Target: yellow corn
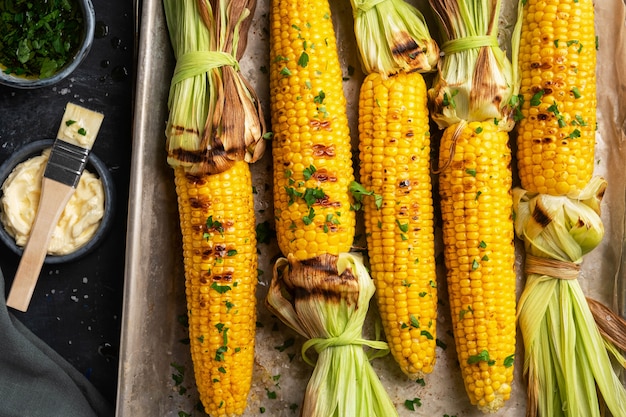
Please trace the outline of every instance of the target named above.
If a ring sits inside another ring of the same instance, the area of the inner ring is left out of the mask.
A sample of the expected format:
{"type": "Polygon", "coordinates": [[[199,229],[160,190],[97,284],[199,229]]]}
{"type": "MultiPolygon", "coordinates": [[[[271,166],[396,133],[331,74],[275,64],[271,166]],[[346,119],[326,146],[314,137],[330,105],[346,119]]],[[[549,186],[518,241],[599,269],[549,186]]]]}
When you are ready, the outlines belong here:
{"type": "Polygon", "coordinates": [[[256,320],[256,304],[257,260],[252,188],[250,171],[247,162],[235,162],[231,168],[219,174],[198,176],[185,173],[182,167],[175,168],[175,179],[182,234],[191,352],[198,390],[206,411],[211,417],[242,415],[245,409],[247,396],[251,385],[254,356],[254,343],[256,320]]]}
{"type": "Polygon", "coordinates": [[[361,86],[359,108],[360,181],[364,188],[383,198],[380,204],[372,197],[364,200],[365,226],[371,270],[377,289],[377,299],[387,340],[393,355],[403,371],[413,380],[433,371],[435,360],[437,297],[434,251],[432,191],[430,173],[430,143],[426,88],[423,77],[417,72],[401,72],[388,78],[376,72],[368,75],[361,86]]]}
{"type": "Polygon", "coordinates": [[[596,123],[595,109],[596,105],[596,42],[594,28],[593,0],[527,0],[524,6],[520,45],[519,63],[522,77],[520,92],[523,96],[522,113],[524,117],[518,124],[518,164],[522,187],[529,191],[554,195],[565,195],[582,190],[592,177],[596,123]]]}
{"type": "Polygon", "coordinates": [[[511,158],[507,132],[500,131],[492,121],[454,124],[445,130],[441,142],[440,161],[440,189],[448,289],[453,327],[458,358],[470,402],[485,412],[496,411],[510,397],[515,347],[515,325],[516,304],[515,284],[511,184],[511,158]]]}
{"type": "Polygon", "coordinates": [[[337,53],[336,40],[327,0],[273,0],[271,9],[270,76],[271,119],[273,134],[274,198],[277,234],[280,250],[286,255],[290,254],[299,260],[309,259],[327,253],[334,255],[349,251],[354,236],[355,216],[350,209],[351,199],[348,189],[353,177],[350,139],[342,81],[342,75],[337,53]]]}

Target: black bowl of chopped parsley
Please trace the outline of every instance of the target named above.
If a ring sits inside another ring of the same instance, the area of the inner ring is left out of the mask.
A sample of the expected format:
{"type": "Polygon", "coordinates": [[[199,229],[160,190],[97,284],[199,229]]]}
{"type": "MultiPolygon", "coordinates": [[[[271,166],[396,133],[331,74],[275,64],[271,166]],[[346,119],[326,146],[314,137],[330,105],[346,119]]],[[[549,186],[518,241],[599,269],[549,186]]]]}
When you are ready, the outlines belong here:
{"type": "Polygon", "coordinates": [[[74,71],[88,53],[93,41],[95,25],[95,14],[91,0],[0,0],[0,83],[18,88],[35,88],[49,86],[65,78],[74,71]]]}

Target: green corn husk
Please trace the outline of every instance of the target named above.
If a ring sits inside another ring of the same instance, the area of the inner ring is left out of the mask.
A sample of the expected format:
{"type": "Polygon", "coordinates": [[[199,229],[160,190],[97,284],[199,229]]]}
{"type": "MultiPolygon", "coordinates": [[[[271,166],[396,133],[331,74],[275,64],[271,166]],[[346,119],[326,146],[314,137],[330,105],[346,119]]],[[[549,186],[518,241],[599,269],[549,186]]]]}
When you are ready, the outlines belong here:
{"type": "Polygon", "coordinates": [[[365,74],[376,72],[386,75],[390,75],[400,71],[410,71],[429,72],[435,70],[439,59],[439,48],[437,44],[431,37],[424,17],[420,11],[403,0],[374,1],[370,0],[350,0],[353,9],[354,19],[354,30],[365,74]]]}
{"type": "Polygon", "coordinates": [[[442,58],[437,76],[429,93],[432,118],[442,130],[463,120],[467,122],[477,121],[496,120],[501,130],[510,131],[515,125],[515,113],[518,102],[517,97],[520,82],[516,64],[519,45],[519,32],[521,28],[519,21],[514,30],[511,45],[513,62],[509,61],[504,50],[500,48],[498,41],[499,19],[502,0],[428,0],[439,20],[442,38],[440,47],[444,54],[442,58]]]}
{"type": "Polygon", "coordinates": [[[602,337],[577,279],[576,268],[582,263],[584,255],[594,249],[602,241],[604,230],[600,216],[600,202],[607,183],[596,176],[578,196],[554,196],[530,193],[520,188],[514,190],[515,229],[518,236],[524,240],[528,265],[528,255],[558,262],[553,275],[535,270],[527,271],[527,281],[518,305],[518,322],[523,335],[525,350],[524,372],[528,379],[528,393],[527,416],[558,417],[599,417],[604,415],[601,411],[601,404],[605,405],[613,416],[626,416],[626,391],[613,368],[615,364],[626,367],[626,360],[612,343],[602,337]],[[565,275],[568,279],[561,279],[557,275],[565,275]]]}
{"type": "Polygon", "coordinates": [[[293,259],[281,258],[275,264],[273,279],[266,299],[267,308],[287,325],[307,339],[302,348],[302,354],[305,361],[315,367],[305,392],[301,417],[397,417],[397,411],[370,363],[369,359],[388,353],[388,347],[385,342],[362,339],[362,331],[371,298],[376,290],[359,254],[343,253],[336,257],[327,255],[323,261],[328,267],[322,271],[314,266],[308,266],[293,259]],[[319,354],[315,364],[307,357],[307,352],[311,347],[319,354]],[[380,350],[377,355],[368,358],[363,346],[380,350]],[[303,268],[307,271],[294,271],[295,268],[303,268]]]}
{"type": "Polygon", "coordinates": [[[257,0],[164,0],[165,17],[176,62],[168,99],[169,117],[166,128],[168,163],[174,167],[183,165],[188,172],[196,174],[216,174],[224,171],[237,161],[255,162],[264,154],[265,142],[262,138],[266,130],[260,102],[254,90],[240,73],[238,61],[246,48],[249,27],[257,0]]]}

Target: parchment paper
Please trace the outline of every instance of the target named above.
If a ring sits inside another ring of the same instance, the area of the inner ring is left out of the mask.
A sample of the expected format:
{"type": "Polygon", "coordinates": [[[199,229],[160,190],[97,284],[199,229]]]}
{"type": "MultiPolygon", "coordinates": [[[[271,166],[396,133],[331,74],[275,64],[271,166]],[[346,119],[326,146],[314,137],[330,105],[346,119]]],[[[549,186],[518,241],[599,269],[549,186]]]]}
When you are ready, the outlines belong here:
{"type": "MultiPolygon", "coordinates": [[[[183,320],[186,309],[184,299],[184,282],[173,175],[166,163],[164,130],[167,117],[166,103],[173,62],[160,0],[144,0],[142,6],[134,129],[133,157],[127,250],[126,282],[117,413],[119,417],[202,416],[196,407],[198,403],[183,320]]],[[[603,219],[607,234],[600,247],[586,257],[580,279],[586,293],[623,313],[626,306],[626,286],[623,279],[626,257],[624,252],[626,185],[626,52],[624,44],[625,8],[622,0],[596,1],[596,23],[599,42],[598,63],[598,120],[596,174],[605,176],[610,183],[603,203],[603,219]]],[[[300,350],[303,340],[268,313],[263,304],[271,274],[271,265],[278,253],[275,243],[260,244],[260,263],[257,346],[253,385],[245,416],[297,416],[305,387],[312,369],[301,360],[300,350]]],[[[437,338],[448,347],[437,347],[437,362],[434,372],[425,378],[424,384],[408,380],[400,371],[390,355],[372,362],[402,417],[412,415],[475,417],[483,414],[469,404],[460,375],[451,330],[445,282],[439,278],[440,301],[437,338]],[[405,400],[421,399],[421,405],[413,412],[404,406],[405,400]]],[[[355,47],[351,6],[348,0],[335,0],[331,5],[346,82],[344,88],[347,98],[353,138],[355,145],[358,90],[363,77],[355,47]]],[[[259,0],[241,69],[258,93],[268,114],[268,8],[269,0],[259,0]]],[[[269,152],[253,166],[257,222],[273,222],[271,184],[271,157],[269,152]]],[[[525,415],[525,386],[520,372],[523,353],[519,342],[512,397],[495,416],[520,417],[525,415]]],[[[504,38],[514,22],[516,1],[505,1],[502,18],[504,38]]],[[[518,279],[518,292],[523,286],[521,273],[518,279]]],[[[518,267],[523,256],[518,250],[518,267]]],[[[377,312],[373,303],[370,316],[377,312]]]]}

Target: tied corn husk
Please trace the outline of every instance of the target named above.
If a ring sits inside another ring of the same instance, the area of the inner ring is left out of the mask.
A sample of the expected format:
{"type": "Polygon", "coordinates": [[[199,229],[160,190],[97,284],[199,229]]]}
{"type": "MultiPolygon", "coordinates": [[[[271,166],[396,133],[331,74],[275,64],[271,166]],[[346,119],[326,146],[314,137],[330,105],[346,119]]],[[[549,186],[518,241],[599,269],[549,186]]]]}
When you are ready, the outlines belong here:
{"type": "Polygon", "coordinates": [[[266,129],[261,107],[256,93],[240,72],[238,62],[246,47],[248,31],[256,4],[256,0],[164,0],[166,20],[176,60],[175,68],[168,99],[169,117],[166,128],[167,144],[167,161],[172,167],[183,166],[191,174],[217,174],[231,167],[234,162],[242,160],[252,163],[261,157],[265,148],[265,142],[262,138],[266,129]]]}
{"type": "Polygon", "coordinates": [[[501,0],[484,1],[480,0],[429,0],[431,6],[438,18],[441,28],[442,40],[440,46],[443,54],[437,76],[429,93],[432,118],[442,130],[463,120],[467,122],[495,120],[501,130],[509,131],[514,127],[516,110],[518,103],[519,77],[516,64],[521,18],[516,25],[511,43],[513,63],[508,59],[504,50],[500,48],[498,41],[499,19],[501,7],[501,0]]]}
{"type": "Polygon", "coordinates": [[[423,15],[418,9],[409,4],[404,0],[387,0],[383,1],[361,0],[351,0],[354,17],[354,30],[363,68],[366,74],[376,72],[386,75],[391,75],[400,71],[410,71],[427,72],[434,71],[439,58],[439,48],[436,42],[432,39],[423,15]]]}
{"type": "Polygon", "coordinates": [[[607,184],[602,178],[596,176],[578,196],[555,196],[531,193],[519,188],[514,190],[515,231],[524,240],[528,265],[528,256],[559,261],[553,275],[527,269],[527,281],[518,305],[518,317],[520,329],[523,335],[525,350],[524,372],[528,379],[528,394],[527,415],[547,417],[572,416],[598,417],[602,415],[601,404],[605,404],[613,416],[626,416],[626,392],[613,368],[614,362],[626,367],[626,360],[609,340],[602,337],[577,279],[572,277],[570,269],[576,270],[583,260],[583,256],[595,248],[603,238],[604,230],[600,216],[600,203],[607,184]]]}
{"type": "Polygon", "coordinates": [[[318,354],[317,362],[305,392],[301,417],[397,417],[397,412],[369,361],[363,346],[381,350],[384,355],[389,350],[385,342],[362,339],[362,329],[375,288],[359,254],[343,253],[337,257],[323,254],[313,265],[295,260],[292,256],[276,261],[273,277],[266,300],[267,308],[287,325],[307,339],[302,348],[302,354],[305,361],[313,365],[306,352],[312,347],[318,354]]]}

